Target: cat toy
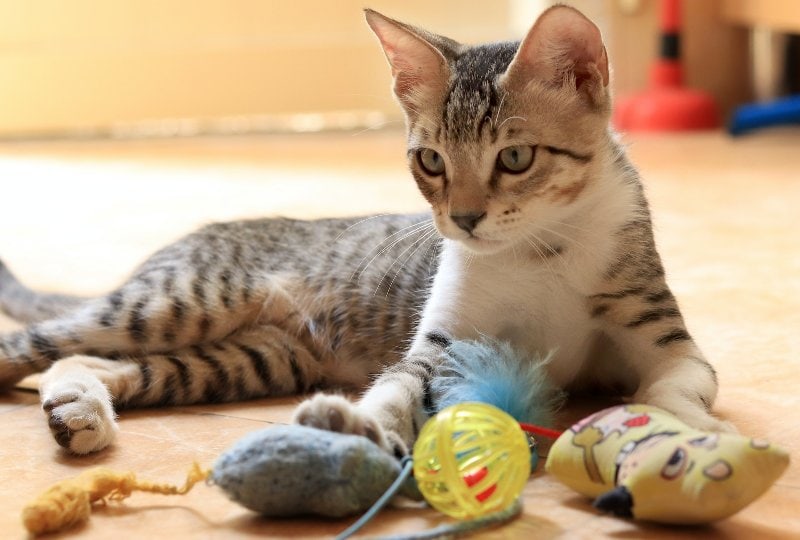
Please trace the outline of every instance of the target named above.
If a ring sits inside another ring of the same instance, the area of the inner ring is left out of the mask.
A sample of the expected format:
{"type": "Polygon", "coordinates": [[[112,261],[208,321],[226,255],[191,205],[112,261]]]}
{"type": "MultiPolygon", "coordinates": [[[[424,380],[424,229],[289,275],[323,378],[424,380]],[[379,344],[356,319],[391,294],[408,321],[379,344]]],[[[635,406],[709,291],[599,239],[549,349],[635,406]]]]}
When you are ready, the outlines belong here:
{"type": "Polygon", "coordinates": [[[362,527],[397,493],[414,500],[426,500],[436,509],[463,520],[404,538],[426,538],[464,533],[512,519],[522,511],[518,496],[536,463],[537,455],[521,430],[555,438],[545,469],[572,489],[595,499],[595,507],[618,515],[668,523],[705,523],[732,515],[763,494],[788,466],[787,452],[765,442],[735,435],[706,433],[689,428],[664,411],[644,405],[627,405],[602,411],[583,420],[562,434],[533,424],[547,424],[562,396],[545,378],[542,367],[546,361],[524,361],[506,343],[484,342],[452,342],[431,388],[439,412],[422,429],[411,458],[398,462],[368,439],[300,426],[279,426],[248,434],[223,454],[210,471],[194,465],[183,487],[140,482],[132,473],[93,469],[53,487],[23,510],[23,521],[33,535],[55,531],[88,519],[94,502],[126,499],[134,490],[181,495],[204,479],[222,489],[234,501],[262,515],[286,517],[304,515],[342,517],[369,511],[337,538],[345,539],[362,527]]]}
{"type": "Polygon", "coordinates": [[[285,517],[303,515],[342,517],[372,509],[338,538],[346,538],[367,523],[396,493],[414,500],[427,500],[433,507],[462,521],[419,534],[419,538],[443,534],[456,535],[512,519],[522,510],[518,497],[538,459],[532,439],[524,434],[521,425],[530,433],[553,437],[561,433],[534,425],[549,422],[561,395],[542,373],[542,361],[524,361],[505,343],[484,341],[450,343],[432,389],[439,412],[423,428],[414,447],[413,458],[399,462],[366,438],[329,432],[302,426],[279,426],[248,434],[220,456],[210,471],[194,465],[184,486],[180,487],[138,481],[133,473],[94,469],[54,486],[23,510],[23,520],[30,533],[37,534],[59,530],[88,519],[93,502],[126,499],[134,490],[181,495],[203,480],[222,489],[232,500],[262,515],[285,517]]]}
{"type": "Polygon", "coordinates": [[[594,507],[620,516],[673,524],[697,524],[713,522],[733,515],[761,496],[789,466],[789,456],[786,451],[765,441],[727,433],[711,433],[692,429],[667,412],[648,405],[623,405],[601,411],[575,424],[551,446],[545,469],[568,486],[582,494],[594,498],[594,507]]]}

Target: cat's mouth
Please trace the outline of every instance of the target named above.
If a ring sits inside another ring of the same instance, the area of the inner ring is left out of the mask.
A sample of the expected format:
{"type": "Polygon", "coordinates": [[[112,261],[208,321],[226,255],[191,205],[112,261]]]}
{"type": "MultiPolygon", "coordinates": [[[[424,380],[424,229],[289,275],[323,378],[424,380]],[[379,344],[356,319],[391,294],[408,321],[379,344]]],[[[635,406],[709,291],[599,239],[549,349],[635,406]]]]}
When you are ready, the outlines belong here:
{"type": "Polygon", "coordinates": [[[438,227],[441,235],[451,240],[458,242],[466,248],[474,253],[485,254],[493,253],[504,249],[509,243],[507,239],[498,239],[486,238],[485,236],[477,235],[472,232],[464,234],[464,231],[456,231],[450,230],[446,227],[438,227]]]}
{"type": "Polygon", "coordinates": [[[481,253],[493,252],[504,246],[505,242],[498,240],[488,239],[471,234],[460,241],[465,245],[465,246],[473,251],[481,253]]]}

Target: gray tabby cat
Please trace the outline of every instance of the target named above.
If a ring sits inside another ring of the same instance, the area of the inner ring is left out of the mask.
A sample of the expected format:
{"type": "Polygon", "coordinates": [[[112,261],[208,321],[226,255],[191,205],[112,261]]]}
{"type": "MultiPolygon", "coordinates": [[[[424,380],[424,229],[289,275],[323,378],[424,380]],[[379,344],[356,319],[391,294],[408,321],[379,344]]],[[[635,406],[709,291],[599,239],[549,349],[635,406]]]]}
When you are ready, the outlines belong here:
{"type": "Polygon", "coordinates": [[[116,433],[114,408],[227,401],[304,392],[320,387],[362,387],[374,380],[357,404],[337,395],[319,394],[298,406],[296,422],[366,436],[397,456],[408,452],[433,402],[429,389],[441,352],[450,340],[491,336],[506,340],[531,357],[553,351],[547,372],[562,387],[604,386],[619,389],[636,401],[663,407],[699,429],[730,430],[709,413],[717,392],[716,375],[688,334],[654,245],[648,208],[638,177],[608,128],[610,106],[608,61],[598,29],[577,10],[562,5],[544,12],[523,41],[471,47],[366,11],[367,21],[383,46],[394,76],[394,91],[407,117],[409,167],[434,216],[383,216],[306,222],[280,219],[212,225],[153,255],[119,289],[99,299],[33,294],[0,265],[0,306],[28,327],[0,337],[0,384],[7,388],[30,373],[47,370],[41,380],[41,399],[56,441],[77,454],[99,450],[111,443],[116,433]]]}

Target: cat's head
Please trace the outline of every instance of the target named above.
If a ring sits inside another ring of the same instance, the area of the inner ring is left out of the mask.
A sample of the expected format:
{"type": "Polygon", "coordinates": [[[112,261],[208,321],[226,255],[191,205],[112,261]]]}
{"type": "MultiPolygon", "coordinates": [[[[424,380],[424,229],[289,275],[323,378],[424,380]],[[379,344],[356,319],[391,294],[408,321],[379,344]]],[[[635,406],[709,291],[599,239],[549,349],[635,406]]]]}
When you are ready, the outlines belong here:
{"type": "Polygon", "coordinates": [[[605,144],[610,107],[608,61],[598,28],[576,9],[558,5],[544,12],[522,41],[469,46],[396,21],[367,9],[366,20],[380,41],[392,69],[395,95],[403,108],[407,118],[409,167],[422,193],[431,204],[437,228],[444,237],[459,241],[474,252],[492,253],[529,240],[563,219],[593,180],[591,172],[597,151],[605,144]]]}

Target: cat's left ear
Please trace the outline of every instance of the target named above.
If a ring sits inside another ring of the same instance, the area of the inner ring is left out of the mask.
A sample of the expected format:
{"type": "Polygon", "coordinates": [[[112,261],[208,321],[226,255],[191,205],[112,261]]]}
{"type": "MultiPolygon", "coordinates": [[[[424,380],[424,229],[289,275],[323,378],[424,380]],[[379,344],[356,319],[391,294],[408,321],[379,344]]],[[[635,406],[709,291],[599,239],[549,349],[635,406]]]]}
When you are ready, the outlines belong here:
{"type": "Polygon", "coordinates": [[[567,6],[559,5],[546,10],[539,18],[521,43],[517,52],[505,74],[507,84],[518,84],[525,85],[531,80],[535,79],[557,87],[569,87],[585,94],[596,103],[604,97],[609,81],[609,69],[607,56],[600,32],[596,25],[576,9],[567,6]]]}
{"type": "Polygon", "coordinates": [[[387,17],[367,8],[365,14],[368,24],[380,41],[392,70],[395,94],[408,111],[414,111],[421,101],[438,98],[447,88],[450,72],[448,62],[443,51],[458,45],[451,40],[431,34],[387,17]]]}

